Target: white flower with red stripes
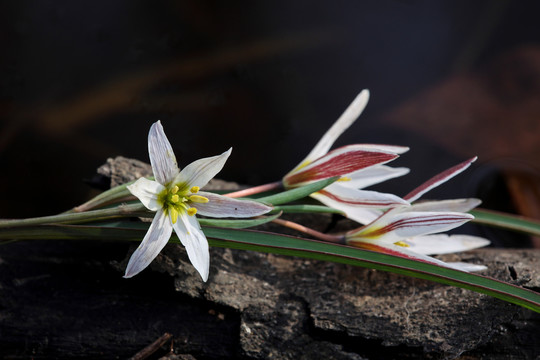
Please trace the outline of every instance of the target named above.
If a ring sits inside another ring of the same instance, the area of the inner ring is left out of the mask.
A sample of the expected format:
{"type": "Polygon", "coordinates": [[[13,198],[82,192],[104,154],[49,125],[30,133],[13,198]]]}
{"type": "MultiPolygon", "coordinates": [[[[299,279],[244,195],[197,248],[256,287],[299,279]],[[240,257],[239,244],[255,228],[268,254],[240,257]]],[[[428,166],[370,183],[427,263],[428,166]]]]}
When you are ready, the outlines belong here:
{"type": "Polygon", "coordinates": [[[392,194],[387,194],[374,191],[361,190],[366,187],[410,172],[407,168],[393,168],[383,165],[395,159],[402,153],[407,151],[408,147],[386,145],[358,144],[345,146],[329,151],[335,141],[344,131],[350,127],[362,112],[367,104],[369,97],[369,90],[363,90],[320,140],[306,158],[283,178],[283,184],[285,188],[293,188],[303,186],[316,181],[338,176],[339,180],[311,196],[326,205],[342,211],[347,217],[360,222],[364,218],[366,209],[385,208],[409,204],[408,202],[392,194]]]}
{"type": "MultiPolygon", "coordinates": [[[[346,243],[353,246],[428,262],[465,271],[477,271],[485,269],[486,266],[462,263],[445,263],[428,255],[461,252],[489,245],[489,241],[480,237],[465,235],[448,235],[440,233],[457,227],[475,218],[466,212],[481,204],[479,199],[470,199],[462,199],[420,202],[407,207],[395,207],[385,212],[378,212],[372,211],[370,215],[372,219],[370,223],[346,234],[346,243]]],[[[404,199],[412,203],[428,191],[448,180],[466,169],[477,158],[473,158],[451,168],[432,178],[404,197],[404,199]]]]}

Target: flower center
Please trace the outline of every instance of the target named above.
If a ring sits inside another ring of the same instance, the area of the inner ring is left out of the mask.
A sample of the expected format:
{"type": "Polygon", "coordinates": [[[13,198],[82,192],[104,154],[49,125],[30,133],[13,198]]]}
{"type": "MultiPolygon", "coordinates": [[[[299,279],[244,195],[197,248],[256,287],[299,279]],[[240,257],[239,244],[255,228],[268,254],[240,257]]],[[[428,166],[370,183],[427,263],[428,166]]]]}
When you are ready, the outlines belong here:
{"type": "Polygon", "coordinates": [[[163,208],[169,215],[173,224],[177,222],[179,214],[185,212],[190,216],[194,216],[197,212],[197,208],[191,205],[194,203],[206,203],[210,200],[203,196],[195,195],[199,190],[199,186],[193,186],[188,190],[180,191],[180,189],[187,189],[187,186],[177,186],[183,184],[179,184],[171,187],[168,187],[158,195],[158,201],[162,204],[163,208]]]}

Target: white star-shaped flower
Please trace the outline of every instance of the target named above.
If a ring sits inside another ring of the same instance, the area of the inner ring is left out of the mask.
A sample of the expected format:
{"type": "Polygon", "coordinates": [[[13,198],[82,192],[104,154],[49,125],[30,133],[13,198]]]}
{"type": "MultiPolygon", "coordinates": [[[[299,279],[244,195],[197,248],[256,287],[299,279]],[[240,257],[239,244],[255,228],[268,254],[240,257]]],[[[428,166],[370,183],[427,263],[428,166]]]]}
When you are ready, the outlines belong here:
{"type": "Polygon", "coordinates": [[[211,217],[237,217],[242,218],[258,216],[268,212],[273,208],[257,202],[234,199],[211,193],[199,191],[222,169],[232,150],[232,148],[218,156],[200,159],[188,165],[181,172],[178,167],[174,153],[159,121],[152,125],[148,138],[149,156],[155,179],[154,181],[142,177],[127,188],[150,210],[157,212],[143,240],[129,260],[124,277],[129,278],[139,273],[150,264],[168,242],[172,233],[173,229],[186,249],[189,259],[204,281],[208,280],[209,270],[209,249],[208,242],[195,216],[196,213],[211,217]]]}

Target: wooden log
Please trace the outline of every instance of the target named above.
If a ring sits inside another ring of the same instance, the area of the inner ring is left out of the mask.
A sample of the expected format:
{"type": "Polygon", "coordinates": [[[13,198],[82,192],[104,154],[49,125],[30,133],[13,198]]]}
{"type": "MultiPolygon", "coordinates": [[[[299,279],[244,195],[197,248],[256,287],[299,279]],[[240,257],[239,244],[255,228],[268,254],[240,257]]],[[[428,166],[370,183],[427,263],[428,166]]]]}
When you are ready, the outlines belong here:
{"type": "MultiPolygon", "coordinates": [[[[11,243],[2,246],[0,256],[0,358],[127,358],[135,356],[150,345],[158,343],[165,332],[173,335],[172,339],[161,346],[150,358],[185,359],[316,359],[436,359],[445,358],[474,359],[533,359],[540,354],[540,315],[493,298],[470,291],[388,273],[345,265],[246,251],[212,248],[210,278],[205,284],[190,263],[182,246],[169,243],[148,269],[130,280],[121,278],[134,245],[112,243],[104,242],[40,241],[11,243]]],[[[488,270],[483,274],[539,291],[540,287],[540,250],[482,249],[458,255],[448,255],[442,259],[487,264],[488,270]]],[[[332,222],[331,217],[318,218],[316,226],[323,228],[332,222]]],[[[297,220],[309,225],[314,220],[308,216],[297,220]]]]}

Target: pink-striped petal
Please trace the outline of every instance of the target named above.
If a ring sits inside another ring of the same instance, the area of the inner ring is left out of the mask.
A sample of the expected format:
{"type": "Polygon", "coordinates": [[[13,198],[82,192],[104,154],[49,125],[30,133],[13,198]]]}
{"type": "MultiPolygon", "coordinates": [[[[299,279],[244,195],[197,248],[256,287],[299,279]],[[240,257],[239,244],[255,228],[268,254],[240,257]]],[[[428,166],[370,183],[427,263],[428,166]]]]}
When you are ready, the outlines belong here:
{"type": "Polygon", "coordinates": [[[144,238],[139,246],[132,255],[128,263],[124,277],[129,278],[137,274],[143,270],[153,261],[168,242],[170,238],[172,231],[171,221],[164,211],[160,209],[156,214],[144,238]]]}
{"type": "Polygon", "coordinates": [[[457,212],[467,212],[473,209],[481,204],[481,200],[474,198],[465,198],[461,199],[456,199],[446,200],[418,202],[414,204],[407,210],[410,211],[436,211],[440,212],[444,211],[457,212]]]}
{"type": "Polygon", "coordinates": [[[363,111],[369,99],[369,90],[363,89],[344,112],[336,121],[332,126],[323,136],[308,155],[293,171],[297,170],[301,167],[314,161],[327,153],[337,138],[347,129],[353,124],[363,111]]]}
{"type": "Polygon", "coordinates": [[[176,233],[181,242],[184,246],[188,255],[189,260],[202,277],[203,281],[207,281],[209,274],[209,246],[206,237],[202,231],[198,222],[195,216],[190,216],[185,212],[179,213],[178,221],[173,226],[176,233]]]}
{"type": "Polygon", "coordinates": [[[458,235],[436,234],[431,235],[418,236],[403,241],[410,246],[407,248],[412,251],[426,255],[430,255],[454,253],[467,251],[487,246],[491,243],[489,240],[480,237],[467,235],[458,235]]]}
{"type": "Polygon", "coordinates": [[[160,121],[158,121],[152,125],[148,137],[148,147],[150,160],[152,168],[156,181],[163,185],[170,183],[175,177],[178,174],[179,170],[175,156],[172,147],[165,134],[160,121]]]}
{"type": "Polygon", "coordinates": [[[447,263],[432,257],[409,250],[409,248],[404,247],[393,244],[386,244],[382,245],[370,243],[355,242],[353,243],[349,243],[349,245],[360,248],[377,252],[388,254],[405,258],[418,261],[432,264],[467,272],[484,270],[486,267],[482,265],[478,265],[462,263],[447,263]]]}
{"type": "MultiPolygon", "coordinates": [[[[392,216],[392,214],[396,214],[406,212],[467,212],[479,205],[481,202],[479,199],[471,198],[465,199],[458,199],[435,201],[429,201],[417,203],[407,207],[403,206],[397,206],[390,209],[384,213],[385,217],[392,216]]],[[[367,224],[374,221],[383,214],[383,211],[376,209],[365,209],[362,211],[358,211],[350,216],[347,217],[362,224],[367,224]]]]}
{"type": "Polygon", "coordinates": [[[296,172],[292,172],[284,177],[283,182],[286,187],[294,187],[336,176],[342,176],[372,166],[389,162],[399,156],[397,154],[379,151],[367,150],[360,145],[350,145],[336,149],[332,151],[296,172]]]}
{"type": "Polygon", "coordinates": [[[348,241],[355,242],[363,242],[392,243],[416,236],[425,235],[446,231],[457,227],[474,218],[472,215],[468,214],[452,212],[399,212],[390,210],[377,219],[373,222],[357,230],[353,230],[346,235],[348,241]]]}
{"type": "Polygon", "coordinates": [[[475,161],[478,157],[474,157],[455,166],[451,168],[446,170],[439,174],[433,177],[418,187],[405,196],[404,198],[410,202],[414,201],[430,190],[447,181],[460,173],[469,167],[471,163],[475,161]]]}
{"type": "Polygon", "coordinates": [[[262,215],[272,210],[273,208],[258,202],[247,200],[241,200],[227,197],[212,193],[202,192],[197,194],[209,199],[209,202],[205,203],[196,203],[191,205],[197,209],[197,213],[201,215],[217,218],[231,217],[238,218],[248,218],[262,215]]]}
{"type": "MultiPolygon", "coordinates": [[[[174,184],[180,184],[189,188],[196,186],[203,188],[216,174],[220,172],[232,151],[232,147],[228,150],[220,155],[201,159],[193,162],[187,166],[178,174],[174,180],[174,184]]],[[[181,192],[186,189],[180,189],[181,192]]]]}

